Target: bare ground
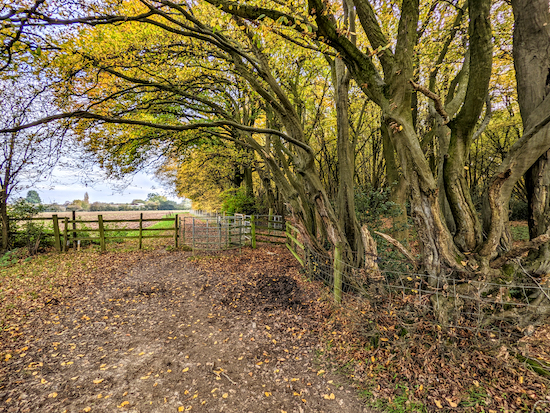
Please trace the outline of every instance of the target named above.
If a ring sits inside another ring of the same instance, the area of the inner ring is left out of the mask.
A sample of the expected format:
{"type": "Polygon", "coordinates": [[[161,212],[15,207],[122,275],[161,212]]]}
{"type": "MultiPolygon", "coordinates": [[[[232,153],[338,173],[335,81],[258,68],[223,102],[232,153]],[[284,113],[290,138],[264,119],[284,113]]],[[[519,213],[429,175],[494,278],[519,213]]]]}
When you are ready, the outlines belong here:
{"type": "MultiPolygon", "coordinates": [[[[183,411],[212,412],[367,412],[351,387],[343,382],[342,376],[329,374],[316,364],[316,350],[322,348],[315,330],[324,319],[318,304],[318,290],[303,280],[285,249],[269,247],[258,250],[245,250],[240,256],[223,255],[190,259],[189,253],[159,250],[134,256],[126,265],[118,265],[94,282],[74,288],[69,299],[56,300],[38,312],[20,329],[2,337],[4,349],[0,373],[0,412],[172,412],[183,411]]],[[[119,260],[115,254],[107,253],[105,259],[119,260]]]]}

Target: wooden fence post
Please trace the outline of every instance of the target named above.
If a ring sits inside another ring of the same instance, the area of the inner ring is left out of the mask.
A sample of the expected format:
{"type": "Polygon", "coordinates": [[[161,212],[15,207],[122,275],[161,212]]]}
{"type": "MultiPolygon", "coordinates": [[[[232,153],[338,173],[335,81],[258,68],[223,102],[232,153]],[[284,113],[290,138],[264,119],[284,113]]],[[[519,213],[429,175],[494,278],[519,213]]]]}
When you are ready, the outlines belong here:
{"type": "Polygon", "coordinates": [[[186,242],[186,233],[185,235],[186,227],[186,216],[183,217],[182,230],[182,239],[184,246],[186,242]]]}
{"type": "Polygon", "coordinates": [[[73,240],[73,249],[75,249],[75,251],[77,247],[77,243],[76,238],[77,238],[76,227],[76,211],[73,210],[72,213],[72,224],[73,234],[72,232],[73,240]]]}
{"type": "Polygon", "coordinates": [[[342,250],[342,243],[338,243],[335,247],[334,254],[333,268],[334,270],[334,284],[333,288],[334,296],[336,303],[341,303],[342,297],[343,273],[342,250]]]}
{"type": "Polygon", "coordinates": [[[178,230],[179,232],[178,219],[179,219],[177,213],[174,218],[174,229],[175,233],[174,236],[175,248],[178,248],[178,230]]]}
{"type": "Polygon", "coordinates": [[[63,243],[63,251],[64,253],[67,249],[68,237],[68,219],[66,216],[64,219],[64,224],[63,243]]]}
{"type": "Polygon", "coordinates": [[[105,234],[104,229],[103,216],[98,214],[99,238],[100,236],[100,247],[102,252],[106,251],[105,240],[105,234]]]}
{"type": "Polygon", "coordinates": [[[139,230],[139,249],[142,249],[142,241],[143,231],[143,213],[140,213],[139,230]]]}
{"type": "Polygon", "coordinates": [[[273,214],[273,208],[269,208],[268,215],[268,235],[272,234],[271,233],[272,224],[273,214]]]}
{"type": "Polygon", "coordinates": [[[195,245],[195,217],[193,217],[192,220],[192,249],[194,255],[195,245]]]}
{"type": "Polygon", "coordinates": [[[58,216],[59,215],[55,214],[52,217],[53,223],[54,239],[54,245],[57,251],[61,253],[61,242],[59,226],[59,221],[58,216]]]}
{"type": "Polygon", "coordinates": [[[251,246],[254,250],[256,247],[256,231],[255,216],[253,215],[252,214],[250,219],[251,227],[251,246]]]}
{"type": "MultiPolygon", "coordinates": [[[[228,221],[227,232],[227,248],[230,248],[231,246],[231,237],[232,233],[231,222],[231,216],[228,221]]],[[[236,222],[235,220],[234,222],[236,222]]]]}

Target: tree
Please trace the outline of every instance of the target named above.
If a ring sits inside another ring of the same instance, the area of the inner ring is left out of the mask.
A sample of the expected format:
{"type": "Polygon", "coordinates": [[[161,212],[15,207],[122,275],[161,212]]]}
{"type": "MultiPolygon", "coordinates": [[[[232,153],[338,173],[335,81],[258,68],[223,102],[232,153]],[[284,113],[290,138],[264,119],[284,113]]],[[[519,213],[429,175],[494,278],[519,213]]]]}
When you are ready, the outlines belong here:
{"type": "MultiPolygon", "coordinates": [[[[59,159],[66,130],[66,125],[53,123],[46,125],[42,124],[32,128],[15,132],[0,134],[0,213],[2,232],[2,250],[7,250],[9,243],[9,223],[7,205],[13,190],[20,190],[42,179],[49,174],[59,159]]],[[[41,88],[34,90],[28,85],[23,86],[20,80],[0,80],[5,87],[0,89],[0,123],[2,128],[13,127],[33,120],[33,112],[39,112],[44,103],[45,95],[45,89],[41,88]]]]}
{"type": "Polygon", "coordinates": [[[41,200],[39,195],[37,191],[33,190],[29,190],[31,191],[28,191],[25,200],[26,198],[26,201],[32,204],[41,204],[41,200]]]}
{"type": "MultiPolygon", "coordinates": [[[[340,3],[311,0],[304,4],[265,3],[263,8],[249,1],[204,0],[188,5],[143,0],[140,4],[102,11],[100,6],[87,16],[63,21],[46,12],[30,14],[30,18],[45,24],[89,25],[78,33],[82,41],[60,38],[55,60],[71,70],[58,66],[55,76],[66,80],[57,91],[63,112],[41,120],[45,122],[72,117],[81,119],[77,133],[103,165],[126,174],[153,157],[176,158],[181,148],[195,146],[198,139],[226,140],[254,152],[259,161],[256,171],[272,181],[291,208],[311,247],[324,252],[324,245],[342,246],[349,262],[362,263],[361,243],[350,202],[356,147],[349,134],[350,86],[362,90],[362,98],[376,105],[381,119],[381,137],[388,179],[400,181],[402,194],[407,193],[422,252],[423,269],[432,283],[444,282],[448,273],[457,272],[476,278],[479,271],[494,278],[503,262],[511,258],[507,219],[508,202],[518,181],[547,150],[550,145],[538,132],[546,123],[544,116],[524,133],[485,183],[483,215],[479,216],[466,175],[473,145],[491,120],[490,88],[494,64],[492,24],[510,23],[506,18],[491,19],[491,0],[421,3],[416,0],[403,0],[390,15],[386,2],[359,1],[340,3]],[[337,128],[330,161],[319,162],[318,151],[329,147],[326,140],[317,145],[309,131],[315,128],[323,114],[311,115],[305,92],[318,91],[319,65],[326,55],[331,65],[337,128]],[[319,168],[330,164],[344,202],[335,203],[334,190],[319,178],[319,168]]],[[[510,11],[505,2],[499,2],[494,12],[510,11]]],[[[30,125],[3,129],[6,134],[30,125]]],[[[518,78],[519,95],[525,90],[518,78]]]]}

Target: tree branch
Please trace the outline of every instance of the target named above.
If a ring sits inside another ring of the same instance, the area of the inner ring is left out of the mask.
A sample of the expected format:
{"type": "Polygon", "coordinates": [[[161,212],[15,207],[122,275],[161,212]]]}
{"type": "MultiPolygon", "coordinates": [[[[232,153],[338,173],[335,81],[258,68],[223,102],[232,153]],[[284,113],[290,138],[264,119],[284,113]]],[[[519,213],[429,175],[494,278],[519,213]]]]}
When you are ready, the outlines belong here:
{"type": "Polygon", "coordinates": [[[67,113],[52,115],[33,122],[10,128],[0,129],[0,133],[9,133],[18,132],[36,126],[53,122],[53,121],[65,119],[88,119],[101,121],[107,123],[132,125],[148,127],[162,130],[179,131],[184,131],[203,128],[228,126],[241,130],[253,133],[276,135],[288,142],[299,147],[313,156],[313,150],[306,144],[291,137],[284,133],[277,130],[266,128],[257,128],[243,125],[232,121],[224,120],[209,122],[200,122],[184,125],[168,125],[130,119],[123,119],[110,117],[91,113],[84,111],[76,111],[67,113]]]}
{"type": "Polygon", "coordinates": [[[434,101],[436,111],[443,119],[446,125],[449,121],[449,117],[445,109],[442,101],[440,97],[435,93],[431,91],[427,88],[414,82],[413,80],[408,81],[414,89],[420,92],[430,99],[434,101]]]}

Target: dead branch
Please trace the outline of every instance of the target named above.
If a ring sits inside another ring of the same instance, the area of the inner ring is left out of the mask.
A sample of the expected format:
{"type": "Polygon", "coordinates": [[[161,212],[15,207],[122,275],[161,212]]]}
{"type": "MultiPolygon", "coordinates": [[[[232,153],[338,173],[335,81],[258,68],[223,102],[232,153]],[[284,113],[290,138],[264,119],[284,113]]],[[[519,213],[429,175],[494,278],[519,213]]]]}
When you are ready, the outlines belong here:
{"type": "Polygon", "coordinates": [[[525,253],[538,248],[542,245],[550,241],[550,234],[546,233],[535,238],[533,240],[527,241],[519,245],[513,247],[506,253],[500,257],[496,259],[490,263],[490,267],[494,269],[502,267],[505,263],[522,255],[525,253]]]}
{"type": "Polygon", "coordinates": [[[435,108],[437,112],[443,119],[443,124],[447,124],[450,120],[448,115],[444,107],[443,103],[441,99],[438,95],[427,88],[410,80],[409,82],[412,86],[414,90],[416,90],[420,92],[430,99],[434,101],[435,108]]]}
{"type": "Polygon", "coordinates": [[[374,232],[383,238],[398,249],[413,265],[415,270],[419,269],[418,268],[416,260],[412,255],[401,243],[390,236],[386,234],[376,231],[374,232]]]}

